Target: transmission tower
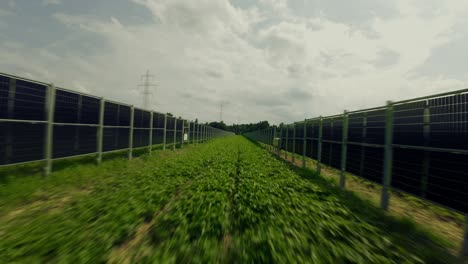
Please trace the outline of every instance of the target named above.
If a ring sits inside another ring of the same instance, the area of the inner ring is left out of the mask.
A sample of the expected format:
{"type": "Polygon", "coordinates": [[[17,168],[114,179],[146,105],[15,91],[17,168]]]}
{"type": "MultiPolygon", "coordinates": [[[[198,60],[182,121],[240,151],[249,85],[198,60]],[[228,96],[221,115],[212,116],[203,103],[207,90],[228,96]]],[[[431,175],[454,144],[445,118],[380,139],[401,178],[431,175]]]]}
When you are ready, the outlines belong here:
{"type": "Polygon", "coordinates": [[[225,101],[221,101],[220,106],[220,122],[223,121],[223,115],[225,106],[229,105],[229,102],[225,101]]]}
{"type": "Polygon", "coordinates": [[[151,87],[157,87],[155,86],[157,85],[152,83],[152,79],[155,77],[149,73],[149,70],[147,70],[146,74],[141,77],[143,84],[139,85],[139,87],[143,87],[142,95],[143,97],[143,108],[149,110],[150,108],[150,98],[153,94],[151,90],[151,87]]]}

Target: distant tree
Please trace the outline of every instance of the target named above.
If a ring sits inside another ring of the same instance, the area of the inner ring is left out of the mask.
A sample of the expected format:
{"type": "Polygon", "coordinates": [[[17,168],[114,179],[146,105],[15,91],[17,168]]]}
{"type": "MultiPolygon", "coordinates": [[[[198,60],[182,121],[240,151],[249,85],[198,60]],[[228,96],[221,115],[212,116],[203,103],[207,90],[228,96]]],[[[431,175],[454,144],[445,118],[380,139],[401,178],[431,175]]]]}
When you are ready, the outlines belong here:
{"type": "Polygon", "coordinates": [[[208,124],[209,126],[220,129],[224,130],[228,130],[227,127],[227,125],[222,121],[220,122],[212,122],[208,124]]]}
{"type": "Polygon", "coordinates": [[[270,125],[268,121],[262,121],[257,123],[243,124],[234,124],[230,126],[227,126],[226,130],[233,132],[237,134],[241,134],[254,131],[268,128],[270,125]]]}

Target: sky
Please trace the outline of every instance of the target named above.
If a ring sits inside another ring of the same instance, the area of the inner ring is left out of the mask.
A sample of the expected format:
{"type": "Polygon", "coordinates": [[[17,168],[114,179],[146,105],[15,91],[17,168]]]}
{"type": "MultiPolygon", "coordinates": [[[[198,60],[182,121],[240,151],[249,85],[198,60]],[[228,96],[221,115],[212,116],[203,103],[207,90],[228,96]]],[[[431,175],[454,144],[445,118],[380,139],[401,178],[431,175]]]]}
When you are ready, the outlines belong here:
{"type": "Polygon", "coordinates": [[[387,100],[399,100],[466,88],[468,83],[468,0],[174,0],[0,0],[0,72],[16,75],[49,83],[62,87],[141,107],[143,103],[140,85],[142,76],[148,69],[155,77],[150,110],[169,112],[189,120],[220,121],[220,105],[223,104],[223,120],[227,123],[247,123],[267,120],[273,123],[298,121],[308,118],[384,105],[387,100]]]}

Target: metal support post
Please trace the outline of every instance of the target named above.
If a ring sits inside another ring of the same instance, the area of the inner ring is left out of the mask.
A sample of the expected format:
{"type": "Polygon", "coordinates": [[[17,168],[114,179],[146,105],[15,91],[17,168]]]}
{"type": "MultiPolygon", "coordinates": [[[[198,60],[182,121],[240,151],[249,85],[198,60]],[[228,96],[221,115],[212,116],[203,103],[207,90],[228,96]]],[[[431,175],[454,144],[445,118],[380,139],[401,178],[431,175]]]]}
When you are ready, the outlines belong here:
{"type": "Polygon", "coordinates": [[[128,158],[130,161],[133,157],[133,141],[134,123],[134,106],[131,106],[130,120],[129,137],[129,143],[128,158]]]}
{"type": "Polygon", "coordinates": [[[274,153],[276,150],[277,145],[276,147],[274,144],[275,138],[277,137],[276,132],[277,134],[276,127],[274,126],[271,127],[272,131],[271,146],[272,146],[271,151],[274,153]]]}
{"type": "Polygon", "coordinates": [[[340,187],[345,190],[345,175],[346,171],[347,153],[348,134],[349,120],[349,116],[346,110],[345,110],[343,115],[343,119],[342,123],[343,127],[342,141],[341,156],[341,168],[340,183],[340,187]]]}
{"type": "Polygon", "coordinates": [[[268,150],[271,151],[273,150],[273,140],[272,142],[273,136],[273,129],[274,128],[270,127],[268,129],[268,136],[267,140],[268,150]]]}
{"type": "Polygon", "coordinates": [[[296,125],[294,122],[293,127],[293,135],[292,156],[292,161],[293,165],[295,163],[296,149],[296,125]]]}
{"type": "Polygon", "coordinates": [[[195,126],[194,133],[194,143],[197,144],[198,144],[198,137],[199,127],[198,123],[195,123],[194,126],[195,126]]]}
{"type": "Polygon", "coordinates": [[[191,130],[191,123],[192,122],[188,121],[187,137],[187,143],[189,146],[190,142],[191,134],[190,136],[191,130]]]}
{"type": "Polygon", "coordinates": [[[199,137],[200,135],[199,142],[202,143],[203,143],[203,139],[205,138],[203,138],[204,134],[203,133],[204,129],[204,125],[202,123],[200,126],[200,130],[199,137]]]}
{"type": "Polygon", "coordinates": [[[389,205],[389,193],[391,186],[392,169],[393,155],[393,145],[392,147],[393,141],[393,103],[389,101],[387,103],[386,117],[385,134],[385,151],[384,158],[383,185],[381,199],[381,207],[385,210],[387,210],[389,205]]]}
{"type": "Polygon", "coordinates": [[[310,139],[311,137],[311,142],[310,146],[311,150],[311,154],[310,158],[313,159],[314,142],[314,123],[312,120],[311,124],[311,128],[310,132],[311,136],[310,139]]]}
{"type": "MultiPolygon", "coordinates": [[[[8,90],[8,94],[7,113],[8,119],[14,119],[14,114],[16,91],[16,79],[12,78],[10,78],[9,88],[8,90]]],[[[10,163],[13,156],[13,125],[10,121],[5,124],[7,125],[5,141],[5,151],[7,163],[10,163]]]]}
{"type": "Polygon", "coordinates": [[[167,114],[165,114],[164,117],[164,121],[163,136],[163,150],[166,150],[167,134],[167,114]]]}
{"type": "Polygon", "coordinates": [[[285,158],[287,161],[288,157],[288,145],[289,137],[288,139],[289,133],[289,125],[287,125],[286,128],[286,133],[285,148],[285,158]]]}
{"type": "Polygon", "coordinates": [[[153,125],[154,121],[153,123],[154,113],[152,112],[150,112],[150,121],[149,138],[149,155],[153,154],[152,153],[153,143],[153,125]]]}
{"type": "Polygon", "coordinates": [[[199,134],[198,142],[201,144],[203,141],[203,126],[201,123],[199,126],[199,131],[198,136],[199,134]]]}
{"type": "MultiPolygon", "coordinates": [[[[365,158],[366,152],[366,148],[365,146],[361,146],[361,152],[360,167],[359,176],[363,177],[362,176],[364,172],[365,158]]],[[[367,134],[367,112],[364,112],[363,115],[363,125],[362,138],[362,142],[366,142],[367,134]]]]}
{"type": "Polygon", "coordinates": [[[195,139],[196,137],[195,142],[197,144],[199,144],[199,138],[200,126],[197,122],[195,125],[196,126],[195,133],[195,139]]]}
{"type": "Polygon", "coordinates": [[[174,124],[173,139],[173,145],[172,149],[175,151],[176,150],[177,138],[177,120],[174,116],[174,124]]]}
{"type": "Polygon", "coordinates": [[[283,145],[283,141],[282,143],[283,137],[283,126],[281,126],[280,129],[279,142],[278,140],[277,153],[279,157],[281,157],[281,153],[283,145]]]}
{"type": "Polygon", "coordinates": [[[106,99],[102,98],[100,99],[99,118],[99,126],[97,132],[97,163],[98,165],[101,164],[102,160],[103,142],[103,136],[104,120],[105,100],[106,99]]]}
{"type": "Polygon", "coordinates": [[[271,132],[271,136],[270,140],[271,150],[273,152],[275,151],[274,140],[276,136],[275,126],[272,126],[270,130],[271,132]]]}
{"type": "Polygon", "coordinates": [[[56,90],[54,84],[50,84],[47,88],[46,103],[45,112],[46,110],[46,116],[47,122],[45,130],[44,151],[44,157],[45,163],[43,175],[47,176],[51,174],[52,168],[53,136],[54,123],[55,101],[55,94],[56,90]]]}
{"type": "Polygon", "coordinates": [[[303,144],[302,149],[303,147],[302,160],[302,167],[305,168],[306,168],[306,157],[307,139],[307,120],[304,120],[303,135],[303,144]]]}
{"type": "MultiPolygon", "coordinates": [[[[330,167],[332,165],[333,149],[333,143],[329,143],[328,159],[328,163],[330,167]]],[[[333,139],[334,137],[334,119],[331,119],[330,122],[330,134],[331,132],[330,138],[333,139]]]]}
{"type": "MultiPolygon", "coordinates": [[[[114,149],[118,149],[119,147],[119,138],[120,132],[119,134],[119,129],[118,129],[115,131],[116,135],[113,141],[113,145],[114,149]]],[[[121,109],[120,105],[117,105],[117,109],[116,118],[117,116],[116,124],[121,125],[120,120],[120,113],[121,109]]]]}
{"type": "Polygon", "coordinates": [[[318,148],[317,159],[317,172],[320,176],[321,170],[322,150],[322,145],[323,127],[323,119],[324,118],[320,117],[319,130],[318,148]]]}
{"type": "MultiPolygon", "coordinates": [[[[73,139],[74,145],[74,151],[76,152],[79,150],[80,146],[80,128],[79,126],[75,126],[74,129],[74,141],[73,139]]],[[[78,98],[78,106],[76,118],[76,122],[77,124],[81,123],[82,111],[83,95],[79,95],[78,98]]]]}
{"type": "Polygon", "coordinates": [[[185,127],[185,120],[183,120],[181,119],[182,124],[181,133],[181,141],[180,148],[183,148],[184,141],[185,127]]]}
{"type": "Polygon", "coordinates": [[[203,127],[203,142],[206,143],[207,137],[206,139],[207,132],[206,134],[207,130],[207,126],[205,124],[203,127]]]}
{"type": "MultiPolygon", "coordinates": [[[[421,187],[421,196],[425,198],[426,196],[427,187],[429,174],[430,162],[430,158],[431,154],[428,150],[424,151],[423,168],[421,187]]],[[[423,121],[424,123],[423,127],[424,139],[424,145],[425,147],[429,147],[430,143],[430,112],[429,101],[427,100],[426,99],[425,104],[423,121]]]]}

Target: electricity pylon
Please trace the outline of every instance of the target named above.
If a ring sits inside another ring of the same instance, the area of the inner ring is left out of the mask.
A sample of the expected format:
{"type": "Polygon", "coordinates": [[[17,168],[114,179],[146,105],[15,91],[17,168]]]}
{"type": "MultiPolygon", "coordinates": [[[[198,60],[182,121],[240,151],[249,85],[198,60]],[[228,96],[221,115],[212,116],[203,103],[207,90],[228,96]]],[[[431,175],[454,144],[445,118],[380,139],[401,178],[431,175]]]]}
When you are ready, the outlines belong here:
{"type": "Polygon", "coordinates": [[[139,85],[139,87],[143,87],[142,96],[143,94],[143,108],[149,110],[150,110],[150,98],[153,94],[150,88],[152,87],[156,87],[156,84],[151,83],[152,80],[151,79],[155,77],[149,73],[149,70],[147,70],[146,74],[141,77],[143,84],[139,85]]]}

